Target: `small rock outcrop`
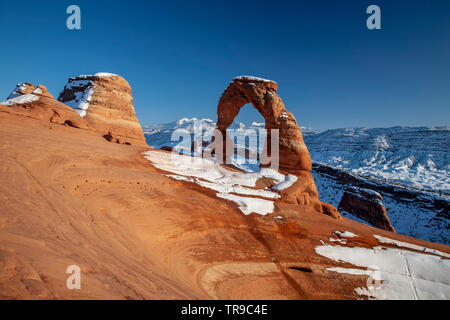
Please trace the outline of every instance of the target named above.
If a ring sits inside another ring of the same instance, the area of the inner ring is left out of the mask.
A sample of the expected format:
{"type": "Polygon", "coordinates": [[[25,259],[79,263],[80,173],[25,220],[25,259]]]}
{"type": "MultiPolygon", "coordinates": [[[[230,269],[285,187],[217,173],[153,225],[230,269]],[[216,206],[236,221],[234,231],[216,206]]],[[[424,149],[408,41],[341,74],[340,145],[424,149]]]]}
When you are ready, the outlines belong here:
{"type": "Polygon", "coordinates": [[[338,207],[339,210],[344,210],[372,224],[373,225],[382,229],[395,232],[395,230],[390,221],[387,215],[386,210],[382,202],[382,196],[378,193],[372,190],[368,189],[353,187],[348,187],[344,193],[338,207]]]}
{"type": "Polygon", "coordinates": [[[265,128],[267,132],[267,138],[264,148],[267,155],[271,155],[270,145],[272,129],[277,129],[279,136],[279,170],[297,175],[297,181],[290,187],[282,191],[283,196],[286,202],[298,205],[330,216],[336,219],[341,219],[340,215],[336,208],[329,204],[320,202],[314,180],[311,174],[312,164],[309,152],[304,142],[300,128],[293,114],[286,110],[281,98],[276,93],[278,86],[276,82],[251,76],[241,76],[233,79],[220,98],[217,110],[218,115],[217,128],[221,133],[224,140],[224,149],[221,157],[226,151],[226,146],[231,140],[226,131],[245,104],[251,103],[265,119],[265,128]]]}
{"type": "Polygon", "coordinates": [[[7,106],[7,108],[2,108],[1,111],[36,119],[47,121],[57,124],[67,125],[82,129],[88,129],[88,125],[73,109],[58,101],[49,93],[46,87],[40,84],[37,87],[31,83],[25,82],[17,85],[16,87],[8,97],[6,101],[0,102],[0,105],[7,106]]]}
{"type": "Polygon", "coordinates": [[[51,99],[55,99],[54,98],[48,91],[46,87],[41,84],[40,83],[37,87],[31,83],[27,82],[23,83],[19,83],[16,87],[8,97],[7,100],[11,99],[16,98],[23,95],[29,94],[33,94],[39,96],[46,97],[51,99]]]}
{"type": "Polygon", "coordinates": [[[64,89],[59,95],[58,100],[74,109],[89,125],[92,130],[102,133],[107,140],[113,142],[128,144],[146,145],[143,130],[136,116],[134,108],[130,85],[123,77],[108,73],[97,73],[93,75],[81,75],[76,77],[70,78],[64,89]]]}

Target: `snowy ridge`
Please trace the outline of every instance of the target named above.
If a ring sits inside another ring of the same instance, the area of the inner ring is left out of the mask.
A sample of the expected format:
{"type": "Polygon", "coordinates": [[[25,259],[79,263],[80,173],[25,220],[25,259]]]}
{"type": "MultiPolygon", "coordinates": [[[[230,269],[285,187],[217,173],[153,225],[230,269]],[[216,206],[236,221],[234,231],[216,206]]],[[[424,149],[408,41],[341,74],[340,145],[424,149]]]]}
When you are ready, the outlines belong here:
{"type": "Polygon", "coordinates": [[[450,141],[450,127],[420,127],[416,128],[406,127],[378,128],[371,129],[365,128],[351,128],[331,130],[315,135],[305,136],[305,142],[314,161],[335,166],[363,176],[369,176],[383,182],[397,184],[415,188],[450,194],[450,163],[449,159],[450,141]]]}
{"type": "Polygon", "coordinates": [[[12,94],[10,97],[13,96],[13,97],[8,99],[8,100],[1,102],[0,103],[0,104],[10,106],[16,104],[24,104],[39,100],[39,96],[33,94],[29,94],[21,95],[22,94],[16,95],[18,96],[12,94]]]}

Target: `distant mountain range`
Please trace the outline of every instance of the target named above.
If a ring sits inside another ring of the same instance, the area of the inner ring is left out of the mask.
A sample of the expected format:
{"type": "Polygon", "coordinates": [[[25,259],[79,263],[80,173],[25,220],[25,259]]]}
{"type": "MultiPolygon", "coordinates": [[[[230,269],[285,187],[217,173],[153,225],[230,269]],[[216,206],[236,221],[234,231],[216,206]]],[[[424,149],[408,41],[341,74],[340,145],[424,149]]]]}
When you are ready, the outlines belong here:
{"type": "MultiPolygon", "coordinates": [[[[159,148],[163,146],[175,146],[179,141],[171,141],[172,133],[176,130],[184,130],[192,133],[201,126],[206,137],[210,137],[217,123],[210,119],[205,118],[201,119],[193,118],[185,118],[166,124],[144,125],[142,127],[148,144],[155,148],[159,148]]],[[[249,125],[247,125],[241,122],[235,122],[228,128],[237,130],[245,134],[252,134],[253,131],[264,130],[265,124],[254,122],[249,125]]],[[[304,136],[314,135],[321,132],[311,127],[300,127],[304,136]]]]}
{"type": "MultiPolygon", "coordinates": [[[[450,244],[450,235],[448,231],[450,224],[450,219],[448,211],[450,207],[450,163],[449,159],[450,141],[450,127],[402,127],[380,128],[348,128],[328,130],[323,132],[309,127],[300,127],[314,164],[313,173],[321,200],[332,204],[337,207],[344,191],[348,185],[348,175],[352,184],[371,188],[381,194],[389,217],[397,232],[432,241],[450,244]]],[[[204,133],[204,140],[213,133],[216,123],[210,119],[185,118],[166,124],[142,126],[148,143],[155,148],[166,146],[175,147],[180,141],[171,141],[172,134],[176,129],[191,133],[201,126],[204,133]]],[[[264,123],[253,123],[249,125],[235,122],[229,127],[247,135],[264,130],[264,123]]],[[[254,170],[255,166],[240,166],[245,170],[254,170]]],[[[357,220],[357,218],[343,212],[344,216],[357,220]]],[[[252,146],[243,146],[251,150],[252,146]]]]}

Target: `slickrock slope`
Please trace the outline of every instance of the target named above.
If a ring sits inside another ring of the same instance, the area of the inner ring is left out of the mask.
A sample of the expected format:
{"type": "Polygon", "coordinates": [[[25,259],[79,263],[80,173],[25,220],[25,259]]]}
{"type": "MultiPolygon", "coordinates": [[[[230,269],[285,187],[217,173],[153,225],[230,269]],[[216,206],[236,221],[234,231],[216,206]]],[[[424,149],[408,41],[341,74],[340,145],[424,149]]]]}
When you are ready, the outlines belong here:
{"type": "Polygon", "coordinates": [[[396,231],[390,222],[386,212],[386,210],[382,202],[382,196],[376,192],[368,189],[353,187],[349,187],[344,193],[342,198],[338,206],[339,210],[344,210],[362,219],[367,221],[373,225],[389,231],[396,231]]]}
{"type": "MultiPolygon", "coordinates": [[[[450,285],[448,278],[450,247],[427,242],[370,227],[344,218],[338,220],[316,213],[314,207],[275,199],[274,213],[265,215],[242,213],[238,205],[217,196],[215,191],[201,186],[187,179],[176,180],[168,176],[169,172],[156,168],[163,164],[146,160],[142,153],[150,151],[148,147],[110,143],[95,131],[80,129],[9,111],[15,106],[0,105],[0,263],[0,299],[217,299],[355,299],[371,297],[384,298],[450,298],[450,285]],[[68,290],[66,268],[77,264],[81,269],[81,289],[68,290]],[[373,265],[379,265],[383,282],[379,290],[373,290],[368,284],[374,274],[373,265]],[[409,263],[410,269],[406,275],[404,267],[409,263]]],[[[155,154],[170,156],[168,152],[151,150],[155,154]]],[[[25,108],[42,99],[22,104],[25,108]]],[[[264,192],[264,185],[255,187],[264,192]]]]}
{"type": "Polygon", "coordinates": [[[102,133],[106,139],[112,142],[146,145],[143,131],[137,119],[133,105],[133,100],[131,92],[131,88],[126,80],[120,76],[108,73],[97,73],[93,75],[82,75],[69,79],[68,83],[59,96],[58,100],[75,109],[86,121],[92,130],[102,133]]]}

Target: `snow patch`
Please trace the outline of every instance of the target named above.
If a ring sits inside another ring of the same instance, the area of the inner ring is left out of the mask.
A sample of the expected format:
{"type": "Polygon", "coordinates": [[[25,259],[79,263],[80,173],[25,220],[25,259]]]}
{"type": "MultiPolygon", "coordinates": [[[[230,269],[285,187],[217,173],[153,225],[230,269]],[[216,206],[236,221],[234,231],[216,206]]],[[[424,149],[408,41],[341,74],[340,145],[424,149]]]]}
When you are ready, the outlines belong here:
{"type": "Polygon", "coordinates": [[[373,235],[379,242],[383,243],[396,245],[398,247],[402,247],[411,249],[424,252],[425,253],[429,253],[441,256],[450,259],[450,254],[445,253],[434,249],[431,249],[413,244],[396,240],[377,235],[373,235]]]}
{"type": "Polygon", "coordinates": [[[233,78],[233,81],[238,80],[242,80],[257,81],[270,82],[274,82],[274,81],[258,77],[246,75],[242,75],[244,76],[240,76],[233,78]]]}
{"type": "Polygon", "coordinates": [[[274,209],[274,205],[272,201],[256,198],[245,197],[239,196],[232,194],[228,194],[218,193],[217,196],[234,202],[238,204],[240,210],[246,215],[254,212],[259,214],[264,215],[272,213],[274,209]]]}
{"type": "Polygon", "coordinates": [[[39,96],[37,96],[33,94],[24,94],[26,95],[22,95],[16,96],[0,103],[0,104],[10,106],[17,104],[24,104],[32,102],[39,100],[39,96]]]}
{"type": "Polygon", "coordinates": [[[296,182],[298,178],[296,176],[289,174],[285,176],[285,180],[279,183],[274,186],[273,187],[274,190],[280,191],[290,187],[291,186],[296,182]]]}
{"type": "Polygon", "coordinates": [[[89,80],[72,80],[65,86],[65,90],[71,90],[74,88],[78,88],[82,90],[74,93],[75,97],[74,99],[64,102],[67,105],[72,108],[82,117],[86,116],[95,86],[94,82],[89,80]]]}
{"type": "Polygon", "coordinates": [[[23,95],[24,92],[28,86],[26,83],[18,83],[16,87],[7,98],[7,100],[15,98],[23,95]]]}
{"type": "Polygon", "coordinates": [[[315,246],[315,252],[320,255],[338,262],[346,262],[361,267],[367,267],[366,271],[354,268],[329,268],[326,270],[342,273],[346,273],[354,275],[363,275],[365,274],[370,276],[367,288],[354,288],[359,295],[365,295],[370,298],[381,299],[450,299],[450,278],[449,274],[450,266],[450,260],[431,255],[413,252],[405,250],[382,247],[375,247],[371,249],[356,247],[344,247],[325,244],[320,246],[315,246]],[[372,285],[375,279],[378,285],[372,285]]]}
{"type": "Polygon", "coordinates": [[[341,232],[343,231],[333,231],[333,234],[336,234],[341,237],[345,237],[349,238],[353,237],[357,237],[357,235],[351,232],[347,231],[341,232]]]}
{"type": "Polygon", "coordinates": [[[156,151],[148,151],[143,153],[145,158],[153,163],[153,165],[159,169],[176,174],[167,176],[178,180],[182,180],[196,183],[203,187],[211,189],[217,192],[217,196],[237,203],[241,211],[245,214],[255,213],[263,215],[274,212],[274,205],[272,199],[277,199],[281,197],[279,193],[272,190],[282,190],[296,181],[296,177],[289,175],[286,176],[270,168],[264,168],[259,172],[236,172],[225,169],[213,160],[171,153],[156,151]],[[273,179],[278,187],[272,189],[254,189],[257,181],[262,178],[266,178],[273,179]]]}

